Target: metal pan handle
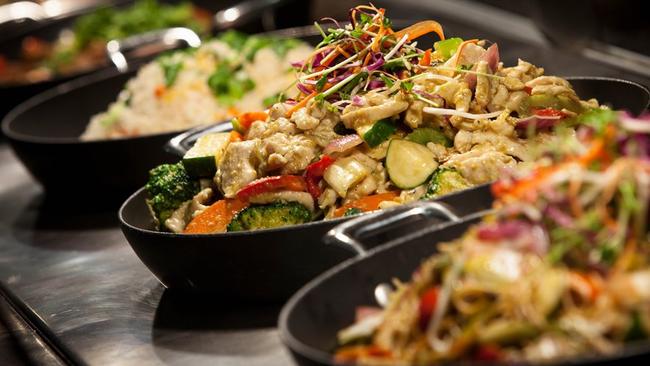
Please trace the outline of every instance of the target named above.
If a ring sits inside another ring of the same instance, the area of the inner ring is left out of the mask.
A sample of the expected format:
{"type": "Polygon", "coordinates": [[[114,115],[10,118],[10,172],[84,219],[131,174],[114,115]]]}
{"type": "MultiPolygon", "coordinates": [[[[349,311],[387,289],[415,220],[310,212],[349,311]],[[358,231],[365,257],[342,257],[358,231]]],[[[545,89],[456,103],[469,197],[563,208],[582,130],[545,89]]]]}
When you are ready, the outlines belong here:
{"type": "Polygon", "coordinates": [[[217,12],[214,17],[214,27],[216,31],[222,31],[237,26],[241,25],[261,15],[265,28],[275,28],[272,10],[289,2],[286,0],[247,0],[230,7],[217,12]]]}
{"type": "Polygon", "coordinates": [[[441,220],[441,222],[455,222],[460,220],[459,216],[454,213],[452,209],[443,203],[432,201],[419,201],[410,204],[389,209],[368,215],[364,215],[341,224],[332,229],[325,235],[324,240],[327,244],[335,244],[351,250],[360,256],[365,256],[369,249],[359,238],[370,237],[387,231],[399,225],[403,225],[411,219],[418,217],[441,220]]]}
{"type": "Polygon", "coordinates": [[[164,150],[169,153],[182,158],[194,144],[198,138],[208,133],[225,132],[232,130],[232,126],[227,120],[221,123],[204,126],[198,126],[176,136],[169,140],[164,147],[164,150]]]}
{"type": "Polygon", "coordinates": [[[174,27],[161,30],[157,30],[129,37],[119,40],[111,40],[106,45],[106,51],[109,59],[116,68],[121,72],[126,72],[129,68],[129,63],[128,59],[131,54],[137,57],[151,56],[166,50],[177,48],[183,45],[195,48],[201,46],[201,39],[194,31],[188,28],[180,27],[174,27]]]}

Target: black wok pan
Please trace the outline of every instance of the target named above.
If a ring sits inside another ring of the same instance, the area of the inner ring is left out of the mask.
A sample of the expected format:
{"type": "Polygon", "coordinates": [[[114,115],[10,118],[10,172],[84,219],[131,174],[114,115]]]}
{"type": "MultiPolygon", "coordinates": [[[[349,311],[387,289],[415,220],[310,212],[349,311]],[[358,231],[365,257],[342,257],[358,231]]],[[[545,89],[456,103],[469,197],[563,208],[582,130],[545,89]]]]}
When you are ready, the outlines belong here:
{"type": "MultiPolygon", "coordinates": [[[[242,297],[258,299],[284,299],[308,280],[344,259],[364,251],[356,245],[357,251],[350,251],[360,239],[366,247],[386,241],[387,236],[406,236],[448,219],[435,210],[418,212],[413,216],[404,214],[402,221],[382,226],[380,230],[366,230],[373,225],[349,226],[338,235],[350,245],[343,247],[324,244],[320,239],[332,226],[345,222],[346,218],[311,223],[276,229],[251,232],[198,235],[182,235],[155,231],[149,212],[144,202],[146,195],[142,188],[129,198],[120,209],[119,216],[123,232],[136,253],[163,284],[169,288],[197,291],[217,291],[242,297]],[[395,224],[409,223],[408,228],[398,229],[395,224]]],[[[616,100],[615,107],[625,108],[638,114],[647,107],[650,93],[640,85],[619,80],[603,79],[578,79],[572,80],[583,99],[611,89],[614,93],[601,101],[616,100]],[[621,92],[629,97],[624,100],[616,99],[621,92]]],[[[481,186],[439,199],[459,217],[490,208],[492,201],[488,186],[481,186]]],[[[191,147],[198,137],[207,132],[223,131],[227,126],[222,125],[194,129],[174,138],[167,147],[169,151],[181,156],[191,147]]]]}
{"type": "MultiPolygon", "coordinates": [[[[347,220],[347,218],[315,222],[281,228],[254,231],[199,235],[176,234],[156,231],[145,203],[146,192],[142,188],[126,201],[119,211],[119,217],[123,233],[140,259],[167,288],[197,292],[212,292],[244,299],[274,301],[285,300],[300,287],[320,273],[357,253],[349,247],[323,244],[320,239],[331,228],[347,220]]],[[[426,227],[449,219],[441,210],[458,205],[460,209],[450,214],[454,217],[485,209],[490,206],[492,200],[487,186],[482,186],[443,197],[439,200],[444,206],[433,206],[428,210],[421,210],[410,218],[411,227],[426,227]],[[459,205],[463,200],[473,204],[459,205]]]]}
{"type": "MultiPolygon", "coordinates": [[[[436,253],[437,243],[453,240],[461,236],[469,226],[478,222],[485,214],[477,213],[466,217],[455,223],[440,224],[436,227],[405,238],[397,238],[393,242],[365,252],[360,256],[340,264],[313,280],[294,295],[283,308],[279,320],[279,328],[282,340],[289,349],[296,362],[302,366],[333,365],[333,353],[336,347],[337,332],[353,323],[356,306],[377,305],[375,292],[380,284],[390,283],[396,278],[406,282],[424,259],[436,253]]],[[[588,365],[621,364],[642,364],[650,359],[650,346],[648,342],[632,346],[623,353],[602,358],[590,357],[574,359],[562,364],[588,365]]]]}

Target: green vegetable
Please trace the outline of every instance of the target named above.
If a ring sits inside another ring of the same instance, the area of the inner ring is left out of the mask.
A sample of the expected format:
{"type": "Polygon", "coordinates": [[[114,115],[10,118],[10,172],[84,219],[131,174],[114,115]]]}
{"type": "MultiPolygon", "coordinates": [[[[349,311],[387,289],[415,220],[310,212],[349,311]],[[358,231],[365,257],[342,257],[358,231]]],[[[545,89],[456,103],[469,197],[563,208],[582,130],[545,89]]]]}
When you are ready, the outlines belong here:
{"type": "Polygon", "coordinates": [[[480,343],[491,344],[497,344],[504,345],[517,344],[528,339],[536,337],[539,333],[538,329],[532,324],[522,321],[517,321],[501,319],[500,320],[496,320],[484,326],[478,334],[478,339],[480,343]]]}
{"type": "Polygon", "coordinates": [[[312,213],[304,206],[295,202],[278,202],[267,205],[257,205],[248,207],[237,214],[230,223],[227,228],[227,232],[265,229],[305,223],[312,220],[312,213]]]}
{"type": "Polygon", "coordinates": [[[395,186],[402,189],[409,189],[414,188],[426,182],[427,178],[436,170],[438,164],[432,151],[420,144],[402,139],[392,139],[388,148],[386,158],[386,168],[390,179],[395,186]]]}
{"type": "Polygon", "coordinates": [[[431,142],[442,145],[446,147],[452,146],[452,141],[440,131],[436,129],[426,127],[428,128],[418,128],[406,136],[406,140],[412,141],[426,146],[427,143],[431,142]]]}
{"type": "Polygon", "coordinates": [[[230,30],[221,34],[218,39],[227,44],[232,48],[242,53],[247,60],[252,60],[260,49],[270,47],[279,57],[284,57],[288,51],[296,47],[302,43],[300,41],[292,38],[282,39],[273,37],[259,36],[249,36],[243,33],[234,30],[230,30]]]}
{"type": "Polygon", "coordinates": [[[576,117],[570,119],[566,122],[569,126],[586,125],[591,127],[595,129],[598,134],[602,134],[604,131],[607,125],[618,119],[617,118],[617,112],[607,109],[596,108],[585,111],[576,117]]]}
{"type": "Polygon", "coordinates": [[[358,208],[354,207],[348,209],[344,212],[343,217],[345,217],[357,215],[363,213],[363,211],[358,208]]]}
{"type": "Polygon", "coordinates": [[[362,136],[365,142],[371,147],[375,147],[388,139],[397,129],[396,125],[389,119],[383,119],[378,121],[366,132],[362,136]]]}
{"type": "Polygon", "coordinates": [[[286,100],[286,96],[282,93],[281,92],[263,99],[263,104],[265,108],[269,108],[275,104],[278,103],[283,102],[286,100]]]}
{"type": "Polygon", "coordinates": [[[629,327],[625,337],[625,341],[627,342],[645,339],[648,335],[644,327],[641,315],[637,310],[632,315],[630,327],[629,327]]]}
{"type": "Polygon", "coordinates": [[[80,17],[74,24],[74,29],[76,48],[80,49],[86,46],[94,40],[106,41],[112,39],[119,39],[153,30],[179,26],[188,27],[200,33],[207,31],[203,25],[196,21],[191,3],[185,2],[175,5],[160,4],[154,0],[139,0],[129,7],[122,9],[111,7],[103,7],[87,15],[80,17]]]}
{"type": "Polygon", "coordinates": [[[183,66],[182,60],[176,60],[170,55],[159,57],[158,61],[163,71],[165,82],[165,86],[168,87],[172,86],[177,78],[179,73],[183,66]]]}
{"type": "Polygon", "coordinates": [[[440,41],[434,43],[434,49],[445,61],[452,57],[456,52],[458,48],[463,41],[461,38],[453,37],[455,38],[450,38],[440,41]]]}
{"type": "Polygon", "coordinates": [[[255,83],[242,72],[237,72],[238,70],[226,62],[222,62],[210,76],[208,79],[208,85],[221,104],[227,105],[231,105],[242,98],[247,92],[255,88],[255,83]]]}
{"type": "Polygon", "coordinates": [[[160,229],[164,228],[164,223],[183,202],[190,200],[200,191],[200,185],[198,181],[192,179],[185,170],[183,164],[180,162],[176,164],[167,164],[161,165],[153,169],[149,173],[149,179],[145,187],[148,197],[146,201],[151,210],[160,229]]]}
{"type": "Polygon", "coordinates": [[[576,113],[580,113],[583,111],[582,107],[579,102],[572,99],[566,96],[560,95],[561,96],[556,96],[544,94],[536,94],[528,97],[528,104],[529,108],[541,109],[550,108],[558,110],[566,109],[576,113]]]}
{"type": "Polygon", "coordinates": [[[230,134],[226,132],[222,133],[217,133],[207,134],[199,138],[191,149],[184,155],[182,162],[185,169],[188,175],[194,178],[213,177],[217,169],[217,162],[229,143],[230,134]]]}
{"type": "Polygon", "coordinates": [[[441,168],[436,170],[429,181],[427,191],[423,197],[425,199],[429,199],[456,191],[468,188],[472,186],[457,170],[449,168],[441,168]]]}

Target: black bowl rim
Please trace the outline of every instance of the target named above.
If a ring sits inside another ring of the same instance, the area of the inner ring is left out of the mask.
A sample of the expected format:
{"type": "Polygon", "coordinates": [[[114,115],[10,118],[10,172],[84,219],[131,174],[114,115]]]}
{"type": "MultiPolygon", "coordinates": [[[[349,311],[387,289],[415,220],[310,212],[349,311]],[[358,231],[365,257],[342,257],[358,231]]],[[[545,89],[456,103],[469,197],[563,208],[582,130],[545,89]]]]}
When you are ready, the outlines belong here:
{"type": "MultiPolygon", "coordinates": [[[[331,225],[335,225],[354,217],[344,217],[326,220],[321,220],[300,224],[274,228],[236,232],[213,233],[205,234],[190,234],[167,232],[158,231],[141,228],[130,223],[124,218],[124,211],[128,205],[144,193],[146,187],[142,187],[129,196],[123,203],[118,211],[118,218],[122,226],[134,231],[149,235],[154,235],[172,238],[186,239],[225,238],[258,235],[262,235],[279,231],[293,231],[305,229],[316,226],[331,225]]],[[[369,213],[366,215],[371,215],[374,213],[369,213]]]]}
{"type": "Polygon", "coordinates": [[[650,88],[647,86],[638,82],[630,80],[615,77],[595,76],[560,76],[570,82],[572,80],[595,80],[615,82],[626,84],[633,85],[643,90],[648,98],[645,107],[646,111],[650,106],[650,88]]]}
{"type": "MultiPolygon", "coordinates": [[[[298,339],[289,330],[288,320],[290,315],[296,307],[298,302],[302,300],[306,295],[316,289],[332,277],[344,270],[368,259],[381,252],[407,243],[396,241],[385,245],[379,245],[371,249],[363,256],[357,256],[347,259],[322,273],[314,278],[293,294],[283,307],[278,318],[278,328],[280,339],[287,348],[305,358],[327,365],[335,365],[331,354],[309,346],[298,339]]],[[[586,365],[593,363],[608,361],[615,361],[623,358],[637,355],[650,354],[650,340],[643,340],[634,342],[624,347],[618,352],[608,355],[588,355],[556,360],[547,365],[586,365]]],[[[423,235],[432,236],[438,231],[457,225],[464,225],[468,222],[486,216],[486,212],[478,212],[464,217],[458,222],[447,222],[437,225],[434,229],[426,231],[423,235]]],[[[525,363],[521,365],[542,365],[538,363],[525,363]]],[[[491,365],[494,363],[478,363],[484,365],[491,365]]],[[[351,366],[357,364],[352,362],[351,366]]]]}

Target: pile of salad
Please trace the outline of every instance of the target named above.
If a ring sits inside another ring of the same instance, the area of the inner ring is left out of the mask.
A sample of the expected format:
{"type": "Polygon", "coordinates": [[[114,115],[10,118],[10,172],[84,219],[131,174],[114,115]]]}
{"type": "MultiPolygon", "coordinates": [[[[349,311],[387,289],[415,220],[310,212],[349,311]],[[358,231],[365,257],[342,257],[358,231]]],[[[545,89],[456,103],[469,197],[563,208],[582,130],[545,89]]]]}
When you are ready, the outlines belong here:
{"type": "Polygon", "coordinates": [[[500,62],[498,46],[479,39],[445,38],[442,27],[435,21],[424,21],[395,32],[383,9],[363,5],[350,9],[350,24],[342,27],[335,20],[327,30],[317,23],[324,39],[306,59],[291,63],[297,74],[293,89],[301,92],[296,99],[285,99],[279,94],[277,103],[264,112],[244,113],[233,120],[233,133],[205,135],[179,164],[154,169],[148,191],[153,214],[161,229],[178,232],[203,233],[258,229],[352,215],[437,196],[496,180],[502,170],[523,167],[534,161],[531,147],[557,139],[550,129],[560,121],[575,117],[584,111],[599,107],[596,100],[582,101],[565,79],[544,75],[543,69],[521,60],[516,66],[506,67],[500,62]],[[168,190],[157,188],[167,172],[188,182],[168,190]],[[440,39],[429,49],[418,48],[417,40],[428,33],[440,39]],[[164,211],[158,204],[165,201],[164,211]]]}
{"type": "Polygon", "coordinates": [[[103,65],[106,61],[105,45],[108,40],[119,39],[153,30],[178,26],[188,27],[200,34],[206,34],[210,25],[210,13],[194,6],[188,2],[172,5],[159,3],[155,0],[140,0],[125,9],[117,9],[110,7],[103,7],[77,19],[71,29],[64,29],[57,39],[52,42],[32,36],[25,37],[22,42],[20,58],[11,58],[0,53],[0,84],[9,84],[32,83],[48,80],[58,75],[68,75],[88,70],[103,65]]]}
{"type": "Polygon", "coordinates": [[[551,148],[531,174],[497,181],[492,187],[497,198],[497,213],[470,229],[458,240],[438,245],[440,252],[422,263],[408,283],[398,283],[385,309],[366,308],[358,312],[357,323],[339,332],[340,347],[335,354],[338,361],[369,365],[417,365],[448,361],[542,362],[577,357],[614,354],[631,342],[648,339],[650,335],[650,243],[648,239],[648,204],[650,197],[650,114],[637,120],[625,114],[604,110],[594,110],[581,117],[577,143],[570,142],[551,148]]]}

